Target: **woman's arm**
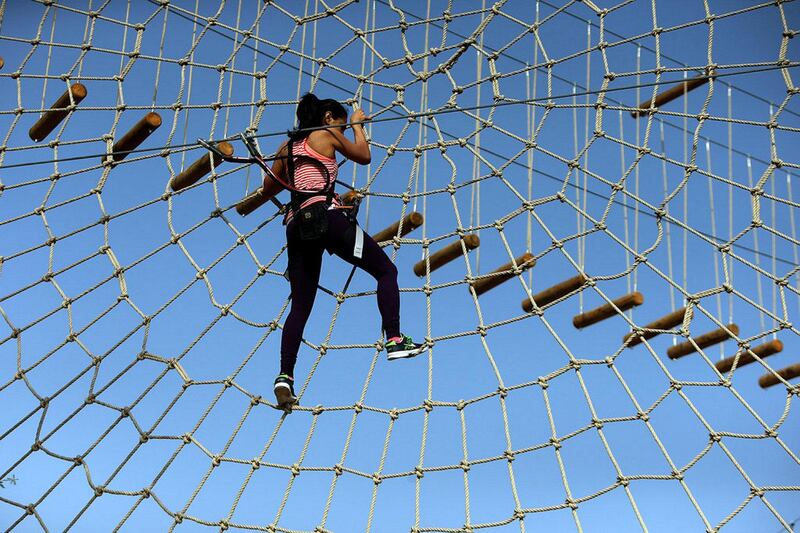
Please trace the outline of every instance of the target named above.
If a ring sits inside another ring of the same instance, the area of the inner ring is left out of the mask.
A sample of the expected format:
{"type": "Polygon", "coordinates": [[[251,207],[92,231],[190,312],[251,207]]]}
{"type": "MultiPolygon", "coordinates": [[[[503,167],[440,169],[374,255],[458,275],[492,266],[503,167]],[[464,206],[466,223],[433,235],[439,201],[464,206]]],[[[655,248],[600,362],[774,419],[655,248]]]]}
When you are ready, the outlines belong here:
{"type": "MultiPolygon", "coordinates": [[[[369,164],[371,159],[370,147],[365,135],[361,124],[353,124],[352,128],[354,133],[354,142],[352,142],[337,128],[331,128],[327,130],[331,137],[331,142],[335,150],[354,162],[364,165],[369,164]]],[[[352,113],[351,122],[362,122],[369,119],[360,108],[352,113]]]]}
{"type": "MultiPolygon", "coordinates": [[[[269,176],[265,174],[263,182],[263,192],[265,193],[276,194],[284,189],[281,185],[269,176]]],[[[285,159],[279,158],[274,160],[271,169],[272,173],[277,177],[285,182],[286,180],[286,168],[285,159]]],[[[288,155],[287,144],[288,141],[282,144],[276,155],[279,156],[284,157],[288,155]]]]}

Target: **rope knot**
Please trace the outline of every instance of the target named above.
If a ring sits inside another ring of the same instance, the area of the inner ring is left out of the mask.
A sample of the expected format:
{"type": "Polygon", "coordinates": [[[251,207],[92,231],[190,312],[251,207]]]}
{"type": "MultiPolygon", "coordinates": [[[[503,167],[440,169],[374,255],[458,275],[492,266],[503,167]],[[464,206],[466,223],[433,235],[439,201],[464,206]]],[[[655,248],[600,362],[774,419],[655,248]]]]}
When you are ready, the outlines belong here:
{"type": "Polygon", "coordinates": [[[575,500],[571,498],[566,498],[565,502],[569,508],[570,507],[573,511],[578,509],[578,504],[575,500]]]}
{"type": "Polygon", "coordinates": [[[733,293],[734,289],[733,286],[728,283],[723,283],[722,287],[724,291],[730,294],[733,293]]]}

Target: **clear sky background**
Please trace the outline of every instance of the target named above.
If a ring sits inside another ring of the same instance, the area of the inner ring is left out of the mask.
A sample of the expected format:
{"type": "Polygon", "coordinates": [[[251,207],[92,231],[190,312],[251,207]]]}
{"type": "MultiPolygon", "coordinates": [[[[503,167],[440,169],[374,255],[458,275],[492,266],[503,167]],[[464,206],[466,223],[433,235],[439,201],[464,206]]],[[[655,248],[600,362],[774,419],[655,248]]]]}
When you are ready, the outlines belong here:
{"type": "Polygon", "coordinates": [[[739,1],[594,2],[609,13],[601,18],[586,3],[504,2],[374,1],[348,2],[74,1],[45,4],[20,0],[0,3],[0,129],[4,150],[0,152],[0,471],[19,480],[0,491],[0,526],[21,531],[193,530],[276,528],[304,531],[458,531],[467,524],[493,531],[585,531],[674,530],[780,531],[797,518],[800,440],[797,399],[783,384],[764,391],[756,384],[760,374],[798,362],[798,162],[800,110],[788,93],[797,68],[775,69],[780,57],[796,62],[799,13],[796,1],[771,6],[739,1]],[[275,150],[293,124],[297,97],[308,89],[323,97],[357,101],[371,116],[372,165],[343,164],[339,178],[369,192],[359,222],[373,234],[412,210],[423,213],[426,224],[387,250],[400,271],[402,331],[434,344],[423,357],[390,363],[376,348],[380,335],[372,278],[358,271],[344,291],[351,267],[326,255],[321,286],[295,371],[302,406],[289,416],[269,407],[287,301],[285,231],[272,203],[243,218],[232,207],[261,180],[258,170],[225,162],[192,188],[169,195],[169,179],[203,154],[195,140],[228,138],[250,127],[265,154],[275,150]],[[737,352],[732,340],[672,362],[665,352],[681,335],[662,335],[636,348],[623,348],[623,334],[683,306],[686,293],[699,297],[688,331],[695,336],[732,322],[751,346],[778,338],[784,352],[726,375],[733,386],[722,386],[712,363],[737,352]],[[666,105],[651,119],[634,119],[627,110],[686,76],[692,77],[712,63],[721,77],[666,105]],[[34,144],[27,135],[38,114],[77,80],[89,95],[46,140],[34,144]],[[119,165],[102,166],[99,157],[149,110],[161,114],[163,125],[119,165]],[[455,239],[458,230],[480,234],[480,248],[421,279],[412,273],[412,264],[455,239]],[[520,301],[583,270],[596,283],[535,315],[521,311],[520,301]],[[469,289],[468,277],[488,273],[529,250],[537,265],[477,299],[469,289]],[[572,317],[634,290],[644,294],[644,305],[582,330],[573,328],[572,317]],[[752,186],[761,180],[760,228],[753,228],[752,186]],[[684,184],[685,162],[698,166],[684,184]],[[443,112],[454,93],[458,111],[443,112]],[[724,435],[710,446],[709,432],[724,435]]]}

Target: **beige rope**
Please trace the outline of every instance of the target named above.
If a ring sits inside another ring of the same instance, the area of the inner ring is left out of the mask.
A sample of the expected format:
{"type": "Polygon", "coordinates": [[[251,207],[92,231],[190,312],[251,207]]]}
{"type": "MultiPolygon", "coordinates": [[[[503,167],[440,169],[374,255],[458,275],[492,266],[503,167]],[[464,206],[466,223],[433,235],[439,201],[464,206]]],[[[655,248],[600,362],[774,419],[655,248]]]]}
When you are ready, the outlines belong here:
{"type": "MultiPolygon", "coordinates": [[[[38,154],[39,145],[12,144],[28,115],[44,111],[51,95],[43,89],[40,109],[23,108],[24,84],[39,80],[60,90],[76,79],[115,87],[115,106],[76,106],[52,137],[53,171],[0,183],[0,198],[42,189],[22,210],[0,221],[1,231],[12,232],[20,223],[41,222],[42,234],[0,257],[0,265],[15,266],[39,252],[47,254],[43,276],[0,294],[0,315],[7,329],[0,342],[17,355],[14,375],[0,376],[0,394],[15,387],[35,405],[0,434],[0,439],[14,438],[27,421],[37,422],[33,442],[0,465],[0,480],[40,454],[57,463],[52,484],[38,486],[40,497],[30,502],[16,501],[12,493],[0,493],[0,503],[20,513],[11,527],[37,522],[47,528],[41,508],[51,493],[79,478],[92,494],[65,526],[79,530],[85,513],[98,507],[98,498],[127,500],[114,528],[137,526],[137,510],[151,500],[174,528],[185,522],[222,530],[292,531],[289,504],[304,497],[297,481],[305,472],[331,476],[325,502],[315,513],[315,532],[330,531],[345,477],[372,484],[366,531],[383,531],[378,509],[379,486],[405,478],[414,482],[414,519],[402,525],[414,531],[472,531],[512,524],[522,531],[533,527],[528,515],[568,509],[577,530],[590,526],[581,506],[615,492],[624,493],[637,524],[646,530],[649,522],[632,486],[645,479],[677,485],[705,527],[714,532],[737,518],[748,505],[763,505],[780,525],[790,529],[772,492],[800,491],[800,486],[774,484],[748,473],[730,442],[762,440],[798,464],[798,453],[784,438],[797,386],[785,380],[786,400],[781,417],[767,420],[745,397],[734,385],[735,370],[721,376],[703,349],[696,358],[707,372],[687,379],[646,341],[639,356],[666,378],[657,399],[645,406],[624,363],[622,343],[610,354],[575,354],[571,334],[560,327],[553,309],[569,295],[530,312],[497,316],[490,296],[478,299],[471,282],[504,274],[483,274],[462,244],[463,271],[446,279],[430,273],[429,253],[444,242],[478,231],[497,246],[484,253],[484,261],[512,262],[510,285],[532,300],[532,273],[526,278],[513,262],[521,249],[520,227],[526,226],[526,243],[542,243],[542,250],[530,250],[537,260],[555,258],[589,280],[583,288],[611,305],[616,279],[645,290],[644,278],[686,301],[689,311],[678,329],[665,333],[675,340],[694,333],[693,319],[725,328],[720,301],[723,291],[760,315],[760,329],[733,336],[737,351],[770,334],[796,339],[800,332],[790,321],[786,298],[800,300],[797,268],[778,270],[778,242],[798,252],[790,174],[785,192],[776,183],[776,168],[797,169],[799,164],[781,161],[775,133],[796,134],[799,129],[780,122],[796,90],[790,77],[788,40],[794,33],[779,1],[713,15],[705,3],[705,17],[668,28],[657,27],[656,2],[651,2],[652,31],[624,39],[607,28],[625,2],[606,10],[589,1],[569,2],[540,18],[531,23],[514,16],[504,0],[454,14],[452,1],[441,15],[430,7],[419,21],[394,0],[377,18],[377,3],[319,1],[298,16],[289,2],[269,2],[247,15],[241,2],[220,2],[214,13],[156,1],[143,22],[131,22],[129,2],[121,19],[105,3],[85,10],[46,1],[34,39],[0,36],[4,42],[75,52],[78,59],[59,75],[48,59],[42,75],[27,51],[16,71],[0,73],[17,85],[17,109],[2,109],[0,114],[11,115],[0,156],[38,154]],[[381,355],[382,343],[332,343],[339,317],[360,298],[374,299],[375,291],[322,290],[335,301],[323,338],[304,338],[302,349],[316,354],[298,393],[303,399],[326,357],[338,350],[371,358],[356,402],[342,405],[298,406],[292,416],[309,423],[290,463],[273,457],[276,442],[289,432],[286,415],[275,415],[261,385],[252,390],[244,374],[267,352],[290,302],[282,291],[280,309],[270,317],[250,313],[244,302],[269,280],[281,283],[282,243],[265,252],[260,243],[266,232],[279,232],[273,211],[247,230],[231,214],[227,186],[247,172],[227,164],[181,192],[169,191],[121,208],[113,191],[122,173],[165,158],[165,182],[186,166],[187,149],[173,147],[176,133],[186,145],[190,115],[209,114],[207,138],[228,137],[228,123],[239,107],[248,107],[250,131],[258,131],[266,112],[297,102],[267,98],[282,62],[299,62],[297,93],[303,78],[303,64],[313,65],[309,89],[328,87],[326,77],[343,77],[358,86],[348,103],[362,105],[367,85],[371,113],[400,113],[413,119],[371,143],[376,160],[360,190],[401,218],[422,199],[426,222],[419,233],[391,239],[393,262],[405,269],[403,248],[421,252],[426,264],[425,280],[400,291],[425,303],[425,340],[431,349],[415,364],[427,364],[426,396],[400,409],[366,401],[381,355]],[[710,79],[700,110],[690,113],[685,94],[683,112],[650,109],[632,141],[625,137],[621,118],[639,102],[611,100],[607,93],[619,79],[681,72],[756,66],[779,67],[790,94],[764,122],[710,113],[717,80],[710,79]],[[557,95],[558,69],[576,59],[586,60],[586,87],[590,86],[592,57],[601,56],[605,76],[595,100],[526,102],[526,132],[502,121],[499,105],[488,111],[461,109],[463,91],[490,94],[496,104],[514,101],[502,91],[533,70],[533,100],[539,73],[547,77],[547,97],[557,95]],[[715,21],[777,8],[784,28],[777,61],[715,66],[712,55],[715,21]],[[78,144],[112,146],[124,122],[143,109],[165,111],[169,127],[163,152],[133,154],[115,166],[91,164],[77,169],[59,160],[60,153],[78,144]],[[444,402],[437,387],[440,357],[455,338],[475,341],[491,375],[492,388],[471,398],[444,402]],[[746,227],[718,238],[712,212],[710,237],[688,215],[688,183],[702,176],[708,180],[711,202],[717,188],[752,196],[746,227]],[[535,323],[555,343],[563,360],[542,377],[516,376],[505,370],[500,332],[535,323]],[[726,516],[704,510],[686,477],[696,465],[717,453],[748,488],[726,516]],[[223,333],[225,322],[262,331],[229,375],[204,378],[189,362],[205,340],[223,333]],[[214,312],[197,335],[175,353],[159,352],[156,330],[182,305],[181,297],[200,288],[214,312]],[[668,401],[682,405],[710,439],[688,462],[679,463],[651,421],[668,401]],[[463,474],[464,524],[432,524],[424,512],[430,478],[445,471],[463,474]],[[768,127],[771,142],[768,160],[749,159],[765,166],[759,179],[738,183],[732,168],[732,126],[768,127]],[[559,467],[563,498],[555,504],[528,506],[519,489],[529,483],[529,473],[514,461],[539,453],[552,455],[559,467]],[[641,474],[626,471],[607,432],[614,425],[643,427],[664,460],[641,474]],[[598,16],[599,39],[593,44],[589,22],[586,48],[557,58],[540,30],[580,9],[598,16]],[[170,236],[133,259],[115,237],[115,224],[163,207],[170,236]],[[153,310],[137,291],[137,275],[169,254],[174,250],[191,270],[153,310]],[[565,450],[594,435],[613,472],[602,486],[581,490],[565,450]],[[263,471],[287,473],[275,513],[258,523],[240,523],[237,513],[263,471]],[[474,467],[487,465],[507,470],[510,499],[490,520],[476,510],[474,467]],[[662,40],[708,25],[706,64],[663,68],[662,40]],[[386,419],[383,447],[374,471],[354,469],[351,449],[366,412],[386,419]],[[460,421],[459,463],[431,463],[433,411],[451,411],[460,421]],[[692,392],[696,387],[726,394],[754,429],[744,433],[716,426],[692,392]],[[95,407],[112,414],[75,458],[62,454],[55,435],[95,407]],[[549,436],[537,442],[516,437],[511,403],[542,394],[549,436]],[[400,469],[387,469],[395,427],[416,415],[423,420],[417,462],[400,469]],[[308,463],[311,446],[324,440],[321,420],[341,411],[350,417],[336,465],[308,463]],[[124,487],[119,479],[151,440],[175,445],[143,487],[124,487]],[[434,309],[453,290],[468,292],[476,318],[458,331],[440,331],[434,309]],[[504,448],[476,454],[471,443],[483,429],[467,417],[485,405],[499,407],[504,448]],[[653,39],[656,68],[614,73],[607,50],[653,39]],[[212,489],[215,473],[233,465],[246,471],[223,514],[213,514],[198,504],[212,489]],[[723,275],[703,285],[688,282],[689,238],[722,261],[723,275]],[[604,416],[588,375],[597,370],[608,372],[629,401],[616,416],[604,416]],[[35,374],[74,345],[83,367],[46,394],[35,374]],[[188,450],[198,452],[197,477],[184,484],[189,491],[177,504],[161,482],[188,450]],[[109,349],[98,349],[90,339],[103,320],[122,309],[136,318],[129,330],[109,349]],[[544,127],[566,110],[574,113],[574,152],[569,157],[545,140],[544,127]],[[707,124],[716,122],[727,125],[729,167],[725,176],[712,173],[707,124]],[[667,153],[663,131],[672,118],[697,122],[682,161],[667,153]],[[624,268],[596,274],[587,248],[599,237],[627,256],[624,268]],[[105,112],[111,118],[106,135],[73,140],[72,113],[105,112]],[[137,435],[109,471],[98,468],[94,458],[120,427],[137,435]],[[31,354],[27,343],[51,317],[64,318],[67,334],[46,352],[31,354]],[[553,391],[567,382],[578,383],[570,402],[586,407],[589,417],[569,429],[558,419],[562,401],[553,391]],[[217,408],[232,397],[243,401],[217,447],[203,440],[203,431],[218,417],[217,408]],[[256,417],[272,416],[256,457],[239,456],[235,444],[256,417]],[[156,70],[152,105],[129,105],[137,66],[152,64],[156,70]],[[116,404],[109,390],[147,365],[158,367],[127,405],[116,404]],[[210,398],[177,434],[162,423],[182,408],[181,400],[202,389],[210,398]],[[81,43],[56,42],[55,19],[59,13],[86,18],[81,43]],[[168,31],[189,19],[193,28],[187,53],[181,57],[166,57],[168,31]],[[663,197],[654,202],[637,180],[645,163],[662,165],[663,197]],[[193,250],[191,239],[219,227],[229,239],[211,259],[193,250]],[[18,320],[16,302],[45,289],[60,303],[18,320]],[[220,290],[215,278],[239,254],[248,266],[232,295],[220,290]],[[84,402],[53,423],[51,407],[86,377],[84,402]],[[218,32],[231,38],[222,65],[204,64],[199,50],[218,32]],[[206,193],[214,206],[185,229],[176,220],[197,193],[206,193]],[[509,49],[533,34],[534,61],[516,70],[506,69],[509,49]],[[82,72],[84,60],[99,52],[121,61],[114,77],[82,72]],[[482,221],[480,192],[496,189],[508,199],[502,216],[482,221]],[[66,227],[55,223],[61,215],[96,200],[100,218],[66,227]],[[100,246],[60,266],[60,250],[102,231],[100,246]],[[124,34],[120,51],[93,47],[98,21],[124,34]],[[198,102],[192,93],[194,72],[216,76],[214,102],[198,102]],[[596,153],[606,144],[620,149],[620,175],[604,175],[596,153]],[[160,76],[171,68],[181,80],[173,102],[158,102],[160,76]],[[145,420],[141,410],[171,382],[178,384],[154,420],[145,420]],[[683,231],[683,283],[674,278],[670,234],[683,231]],[[96,262],[104,271],[76,292],[68,282],[69,276],[96,262]],[[759,287],[757,301],[733,283],[732,268],[755,276],[759,287]],[[342,42],[320,47],[317,25],[353,32],[342,42]],[[552,207],[577,216],[575,232],[567,235],[546,212],[552,207]],[[622,237],[612,210],[619,198],[635,216],[632,240],[626,217],[622,237]],[[104,291],[114,294],[87,323],[80,307],[104,291]],[[461,84],[458,62],[475,49],[476,78],[461,84]],[[361,46],[360,72],[349,72],[340,59],[349,46],[361,46]],[[541,195],[533,186],[534,173],[560,181],[557,193],[541,195]],[[498,49],[489,47],[489,32],[500,22],[514,28],[498,49]],[[444,104],[425,91],[434,81],[452,85],[453,96],[444,104]],[[524,191],[519,166],[530,168],[535,160],[558,165],[559,176],[537,169],[528,172],[524,191]],[[293,25],[285,42],[264,29],[280,17],[293,25]],[[402,56],[384,56],[378,47],[385,33],[398,40],[402,56]],[[394,188],[397,156],[413,157],[406,180],[394,188]],[[431,206],[442,197],[454,210],[444,226],[431,206]],[[761,261],[757,235],[764,230],[771,237],[770,261],[761,261]],[[141,336],[141,349],[118,368],[113,361],[141,336]],[[791,236],[776,223],[778,203],[791,214],[791,236]],[[619,135],[604,131],[606,110],[618,111],[619,135]],[[455,109],[458,121],[472,124],[472,131],[454,133],[446,113],[455,109]],[[69,196],[62,189],[91,175],[97,182],[69,196]],[[404,83],[387,83],[383,75],[397,66],[407,70],[404,83]],[[706,142],[707,170],[695,164],[700,140],[706,142]],[[422,90],[418,111],[404,97],[411,87],[422,90]],[[159,39],[158,56],[142,53],[151,34],[159,39]],[[250,97],[236,95],[234,79],[247,79],[250,97]],[[736,247],[753,233],[755,258],[736,247]],[[760,284],[772,284],[772,306],[765,308],[760,284]],[[585,120],[582,146],[577,135],[577,112],[583,107],[585,120]],[[359,5],[365,5],[363,28],[350,23],[359,5]],[[470,35],[458,35],[450,24],[473,24],[470,35]],[[428,175],[437,159],[451,175],[428,175]],[[484,139],[504,139],[500,157],[484,139]],[[472,193],[469,221],[463,211],[467,186],[472,193]],[[665,245],[670,256],[665,273],[658,258],[665,245]],[[255,68],[262,53],[272,55],[265,70],[255,68]],[[305,43],[308,24],[314,24],[310,54],[305,43]],[[762,220],[761,200],[770,201],[770,216],[762,220]],[[463,179],[463,159],[472,162],[472,175],[463,179]],[[253,50],[253,66],[236,65],[253,50]],[[48,42],[41,38],[47,19],[52,25],[48,42]],[[675,173],[683,178],[669,189],[667,177],[675,173]],[[415,141],[406,137],[414,121],[418,128],[415,141]],[[660,138],[655,144],[650,137],[657,120],[660,138]],[[602,204],[588,194],[603,189],[602,204]],[[683,196],[683,218],[673,203],[683,196]],[[575,199],[567,193],[575,174],[575,199]],[[424,31],[424,47],[412,39],[424,31]],[[224,15],[236,9],[233,26],[224,15]]],[[[616,309],[622,327],[642,333],[641,321],[616,309]]],[[[765,360],[756,360],[768,372],[775,373],[765,360]]]]}

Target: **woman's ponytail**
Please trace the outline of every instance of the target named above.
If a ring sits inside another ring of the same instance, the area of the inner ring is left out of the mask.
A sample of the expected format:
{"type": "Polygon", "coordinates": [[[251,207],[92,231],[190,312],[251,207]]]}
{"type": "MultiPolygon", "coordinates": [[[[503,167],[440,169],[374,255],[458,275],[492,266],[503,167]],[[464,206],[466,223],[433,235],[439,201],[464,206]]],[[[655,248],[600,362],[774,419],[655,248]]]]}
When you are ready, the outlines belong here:
{"type": "Polygon", "coordinates": [[[330,111],[335,118],[346,118],[347,114],[346,110],[338,101],[331,99],[320,100],[313,93],[306,93],[300,100],[297,108],[296,115],[298,124],[295,130],[289,132],[289,136],[292,141],[297,141],[305,138],[312,132],[308,129],[317,127],[322,125],[324,116],[326,112],[330,111]]]}

